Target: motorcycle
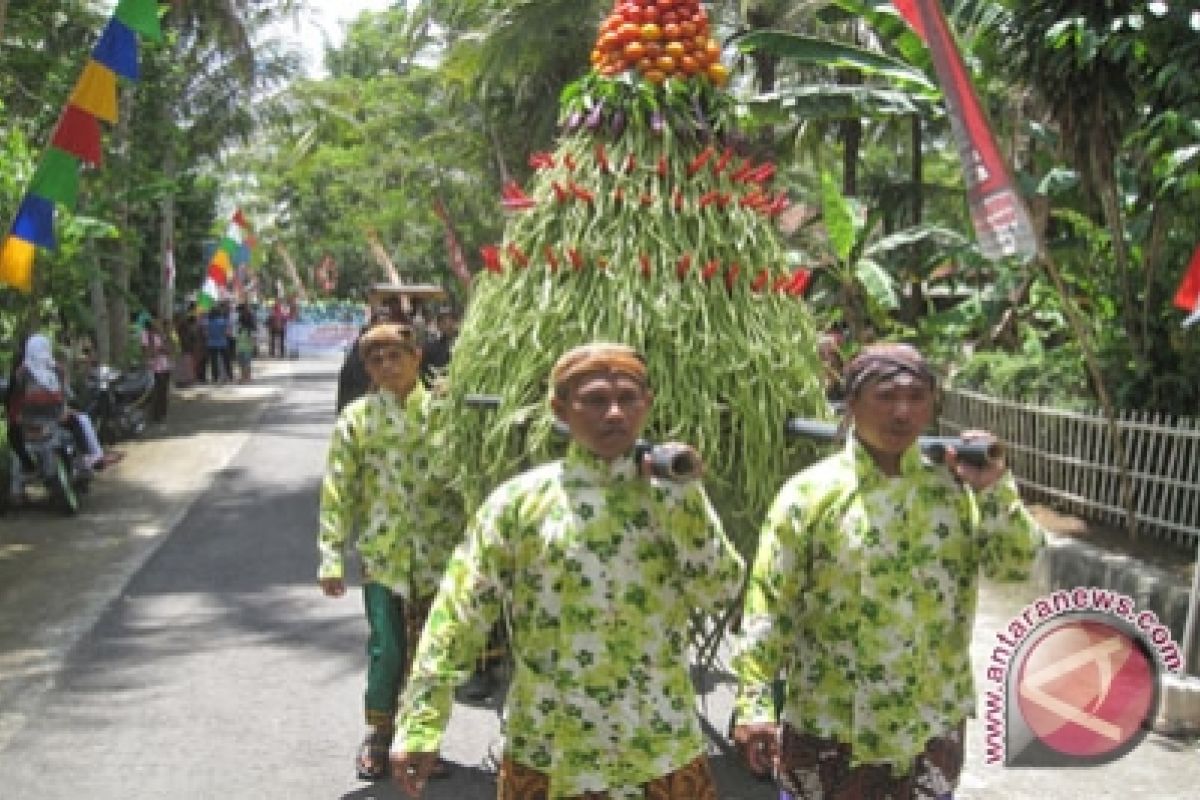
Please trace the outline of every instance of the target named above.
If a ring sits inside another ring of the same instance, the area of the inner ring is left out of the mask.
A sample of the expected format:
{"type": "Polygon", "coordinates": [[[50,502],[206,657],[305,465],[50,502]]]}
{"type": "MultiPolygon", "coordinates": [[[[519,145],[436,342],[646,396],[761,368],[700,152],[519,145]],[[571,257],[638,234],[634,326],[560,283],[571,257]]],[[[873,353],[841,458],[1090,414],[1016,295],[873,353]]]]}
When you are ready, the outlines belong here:
{"type": "MultiPolygon", "coordinates": [[[[23,411],[19,427],[32,468],[27,470],[14,450],[9,447],[7,493],[3,500],[11,503],[24,501],[30,497],[28,489],[35,487],[41,490],[55,508],[68,515],[77,514],[80,508],[80,496],[88,490],[92,474],[70,428],[62,423],[58,415],[59,409],[41,409],[27,406],[23,411]]],[[[0,394],[6,394],[7,384],[0,387],[0,394]]]]}
{"type": "Polygon", "coordinates": [[[101,365],[90,370],[86,378],[85,400],[83,408],[90,416],[97,430],[97,434],[103,444],[108,445],[141,435],[147,427],[147,410],[154,384],[154,375],[147,369],[143,368],[122,372],[108,365],[101,365]]]}

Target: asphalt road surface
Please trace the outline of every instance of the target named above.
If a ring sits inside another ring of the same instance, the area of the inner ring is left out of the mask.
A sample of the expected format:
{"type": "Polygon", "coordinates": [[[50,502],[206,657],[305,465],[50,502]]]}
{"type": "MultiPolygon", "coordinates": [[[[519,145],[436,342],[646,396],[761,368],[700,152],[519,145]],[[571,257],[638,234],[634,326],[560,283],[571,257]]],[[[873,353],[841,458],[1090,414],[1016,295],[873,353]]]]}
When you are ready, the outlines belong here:
{"type": "MultiPolygon", "coordinates": [[[[400,798],[389,783],[367,784],[354,778],[353,757],[361,735],[365,629],[358,591],[336,601],[322,597],[315,583],[315,528],[318,489],[333,413],[334,361],[265,362],[264,375],[251,386],[201,388],[179,393],[168,425],[128,448],[128,459],[99,481],[80,519],[59,520],[35,508],[0,517],[0,800],[34,800],[368,798],[400,798]]],[[[1154,737],[1118,763],[1093,770],[1011,770],[983,764],[980,727],[973,724],[962,798],[1178,798],[1199,796],[1200,758],[1195,744],[1154,737]]],[[[495,796],[490,767],[500,745],[497,699],[456,706],[443,754],[455,765],[451,779],[430,783],[429,800],[481,800],[495,796]]],[[[718,675],[702,678],[703,705],[712,735],[711,751],[723,800],[766,800],[776,793],[741,770],[718,732],[728,723],[729,677],[718,675]]],[[[981,646],[1028,597],[1029,587],[1007,592],[987,587],[976,632],[981,646]]]]}

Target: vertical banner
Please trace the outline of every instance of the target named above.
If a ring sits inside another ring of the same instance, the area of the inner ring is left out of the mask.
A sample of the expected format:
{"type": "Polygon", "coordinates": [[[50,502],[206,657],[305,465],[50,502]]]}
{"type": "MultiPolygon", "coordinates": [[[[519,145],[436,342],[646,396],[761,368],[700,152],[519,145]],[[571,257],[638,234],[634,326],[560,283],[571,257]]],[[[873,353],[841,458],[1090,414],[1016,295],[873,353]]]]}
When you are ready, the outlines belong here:
{"type": "Polygon", "coordinates": [[[1200,320],[1200,244],[1194,251],[1184,275],[1180,282],[1173,298],[1174,305],[1190,314],[1182,323],[1186,329],[1200,320]]]}
{"type": "Polygon", "coordinates": [[[938,0],[893,0],[894,7],[929,47],[935,70],[944,95],[948,115],[963,165],[969,211],[982,254],[990,261],[1015,256],[1027,263],[1037,255],[1037,239],[1027,211],[1014,185],[1006,163],[998,147],[938,0]]]}
{"type": "Polygon", "coordinates": [[[442,222],[445,229],[445,240],[448,253],[448,263],[451,271],[465,287],[470,287],[472,277],[466,263],[465,255],[456,235],[447,210],[440,198],[434,198],[434,211],[442,222]]]}

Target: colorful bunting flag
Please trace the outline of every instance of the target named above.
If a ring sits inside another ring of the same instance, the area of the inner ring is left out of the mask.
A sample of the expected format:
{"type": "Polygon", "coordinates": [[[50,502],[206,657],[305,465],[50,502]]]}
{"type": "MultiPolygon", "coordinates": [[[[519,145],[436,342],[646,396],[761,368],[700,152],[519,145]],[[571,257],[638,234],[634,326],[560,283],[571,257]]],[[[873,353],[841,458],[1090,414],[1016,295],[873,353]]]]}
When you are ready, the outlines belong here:
{"type": "Polygon", "coordinates": [[[30,193],[73,207],[77,200],[79,181],[79,160],[71,154],[52,146],[47,150],[30,184],[30,193]]]}
{"type": "Polygon", "coordinates": [[[448,213],[440,198],[434,198],[434,211],[442,222],[445,230],[445,241],[448,253],[449,268],[464,286],[470,287],[472,277],[467,265],[465,255],[456,235],[448,213]]]}
{"type": "Polygon", "coordinates": [[[35,246],[31,243],[10,234],[4,239],[3,244],[0,248],[0,282],[26,293],[32,290],[32,270],[35,252],[35,246]]]}
{"type": "Polygon", "coordinates": [[[135,81],[139,79],[138,43],[136,35],[133,30],[116,18],[109,21],[92,53],[92,58],[117,74],[135,81]]]}
{"type": "Polygon", "coordinates": [[[98,118],[116,124],[118,117],[116,75],[111,69],[93,60],[89,60],[74,89],[70,98],[72,104],[98,118]]]}
{"type": "Polygon", "coordinates": [[[120,0],[113,16],[106,25],[51,135],[51,140],[0,250],[0,283],[28,293],[32,287],[32,271],[37,245],[53,249],[56,245],[54,230],[55,202],[73,207],[78,198],[80,162],[99,167],[102,161],[100,119],[116,124],[118,118],[117,75],[136,80],[139,75],[137,32],[158,42],[162,37],[157,0],[120,0]]]}
{"type": "Polygon", "coordinates": [[[56,247],[54,232],[54,221],[55,209],[53,201],[31,194],[27,194],[20,205],[11,230],[12,234],[32,244],[52,249],[56,247]]]}
{"type": "Polygon", "coordinates": [[[204,280],[196,303],[203,311],[211,308],[228,290],[236,275],[235,267],[246,267],[250,262],[253,239],[249,225],[239,208],[234,213],[224,236],[219,242],[209,261],[204,280]]]}

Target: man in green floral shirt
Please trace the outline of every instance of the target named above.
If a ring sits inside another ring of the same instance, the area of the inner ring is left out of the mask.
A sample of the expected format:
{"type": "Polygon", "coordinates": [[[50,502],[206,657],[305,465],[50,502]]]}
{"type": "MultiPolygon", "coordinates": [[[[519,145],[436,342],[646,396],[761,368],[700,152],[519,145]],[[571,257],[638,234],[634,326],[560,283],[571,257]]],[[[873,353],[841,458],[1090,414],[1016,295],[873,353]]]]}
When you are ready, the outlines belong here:
{"type": "MultiPolygon", "coordinates": [[[[971,467],[948,453],[945,466],[929,463],[915,446],[918,436],[934,418],[937,379],[917,350],[906,345],[881,344],[866,347],[845,371],[850,430],[845,449],[793,477],[781,490],[764,525],[745,603],[743,634],[733,661],[740,683],[734,739],[754,772],[774,772],[786,798],[798,800],[868,800],[951,797],[962,766],[964,721],[975,709],[969,654],[979,571],[995,579],[1022,579],[1042,542],[1041,533],[1020,501],[1014,480],[1001,461],[971,467]],[[781,675],[785,691],[779,715],[773,683],[781,675]]],[[[976,430],[968,438],[988,436],[976,430]]]]}
{"type": "Polygon", "coordinates": [[[393,774],[409,794],[419,795],[449,717],[453,687],[466,676],[494,620],[504,613],[516,670],[507,696],[506,751],[498,781],[498,800],[542,800],[562,798],[659,798],[663,800],[715,800],[687,662],[689,618],[694,611],[718,612],[738,596],[744,564],[724,534],[699,481],[672,482],[642,477],[630,454],[653,402],[644,363],[637,353],[622,345],[594,344],[573,349],[560,358],[551,374],[552,408],[572,433],[566,458],[535,468],[501,485],[480,507],[448,568],[421,639],[414,669],[402,700],[392,760],[393,774]]]}
{"type": "Polygon", "coordinates": [[[394,719],[400,688],[428,607],[450,553],[461,534],[461,515],[430,473],[429,450],[437,445],[427,437],[430,398],[418,381],[419,352],[410,327],[393,324],[375,324],[357,342],[374,390],[352,402],[341,412],[330,446],[321,496],[319,547],[321,559],[318,576],[323,593],[333,598],[345,595],[343,549],[354,534],[363,572],[363,594],[369,630],[367,687],[365,697],[368,732],[357,757],[357,772],[362,779],[377,779],[386,775],[388,752],[394,733],[394,719]]]}

